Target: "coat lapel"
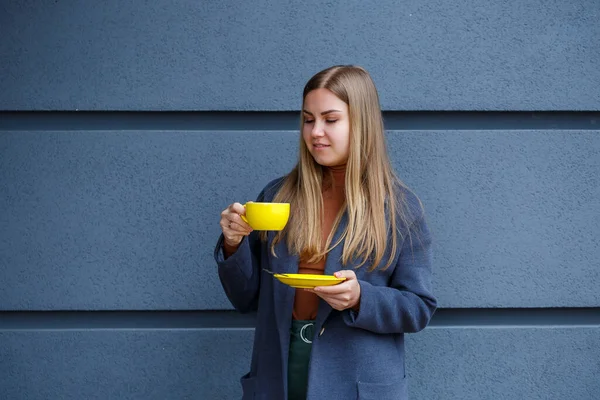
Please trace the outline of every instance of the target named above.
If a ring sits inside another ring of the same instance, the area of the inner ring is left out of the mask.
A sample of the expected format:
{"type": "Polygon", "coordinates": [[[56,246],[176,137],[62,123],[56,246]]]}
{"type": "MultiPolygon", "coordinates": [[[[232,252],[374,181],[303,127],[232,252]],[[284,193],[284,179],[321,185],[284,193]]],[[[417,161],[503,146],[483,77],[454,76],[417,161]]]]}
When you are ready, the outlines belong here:
{"type": "MultiPolygon", "coordinates": [[[[279,333],[283,367],[287,375],[287,368],[290,330],[292,317],[293,303],[296,289],[290,287],[274,279],[273,282],[273,296],[275,316],[279,333]]],[[[289,254],[285,241],[281,241],[276,245],[275,250],[277,257],[272,256],[270,264],[273,272],[280,273],[297,273],[299,260],[297,256],[289,254]]],[[[342,268],[341,264],[344,241],[330,251],[327,257],[325,267],[324,274],[331,275],[342,268]]],[[[316,322],[315,325],[318,333],[332,310],[331,305],[320,299],[316,322]]],[[[348,223],[347,214],[344,213],[337,228],[333,238],[333,243],[337,242],[348,223]]],[[[270,249],[270,240],[267,247],[270,249]]]]}
{"type": "MultiPolygon", "coordinates": [[[[272,271],[276,273],[297,273],[298,267],[298,257],[294,255],[290,255],[287,249],[285,242],[281,241],[276,245],[275,250],[277,257],[269,256],[273,257],[271,263],[272,271]]],[[[295,289],[288,286],[275,279],[274,282],[274,287],[275,311],[278,318],[288,314],[291,316],[295,291],[295,289]]]]}
{"type": "MultiPolygon", "coordinates": [[[[275,317],[277,325],[280,342],[284,377],[287,372],[288,354],[292,314],[295,289],[284,284],[275,278],[273,278],[273,297],[275,317]]],[[[269,254],[271,261],[270,265],[274,273],[297,273],[298,263],[298,257],[289,254],[285,241],[281,241],[275,247],[276,258],[269,254]]],[[[270,249],[270,241],[267,248],[270,249]]]]}
{"type": "MultiPolygon", "coordinates": [[[[327,256],[324,273],[326,275],[331,275],[342,269],[342,256],[344,243],[343,239],[336,247],[331,250],[327,256]]],[[[321,299],[319,302],[319,307],[317,315],[316,324],[317,332],[320,331],[323,324],[333,309],[328,303],[321,299]]],[[[345,229],[348,223],[347,213],[344,213],[337,228],[333,238],[333,243],[336,243],[345,229]]]]}

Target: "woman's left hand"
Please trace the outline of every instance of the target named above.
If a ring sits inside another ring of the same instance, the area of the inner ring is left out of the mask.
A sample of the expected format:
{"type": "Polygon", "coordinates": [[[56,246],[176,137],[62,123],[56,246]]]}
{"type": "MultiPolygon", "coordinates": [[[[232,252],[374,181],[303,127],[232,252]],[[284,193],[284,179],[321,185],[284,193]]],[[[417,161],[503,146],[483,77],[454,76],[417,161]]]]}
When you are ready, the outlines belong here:
{"type": "Polygon", "coordinates": [[[319,286],[312,289],[304,289],[316,294],[330,305],[332,308],[340,311],[351,308],[357,311],[360,304],[360,296],[361,294],[360,285],[357,279],[355,272],[351,270],[342,270],[333,274],[339,278],[346,278],[346,280],[336,285],[328,286],[319,286]]]}

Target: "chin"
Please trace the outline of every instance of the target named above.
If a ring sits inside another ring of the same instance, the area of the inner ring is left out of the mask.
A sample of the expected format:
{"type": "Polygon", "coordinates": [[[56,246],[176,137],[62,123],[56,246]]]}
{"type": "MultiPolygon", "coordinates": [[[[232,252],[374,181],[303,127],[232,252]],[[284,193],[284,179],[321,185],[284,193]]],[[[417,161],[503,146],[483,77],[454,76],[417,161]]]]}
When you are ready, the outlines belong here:
{"type": "Polygon", "coordinates": [[[318,158],[313,157],[316,163],[322,166],[327,167],[334,165],[335,163],[329,160],[326,160],[318,158]]]}
{"type": "Polygon", "coordinates": [[[343,160],[333,159],[329,157],[324,157],[317,155],[312,154],[313,158],[316,163],[320,165],[325,167],[329,167],[341,165],[345,163],[343,160]]]}
{"type": "Polygon", "coordinates": [[[334,167],[344,164],[341,162],[332,162],[334,161],[328,162],[321,162],[317,161],[318,164],[324,167],[334,167]]]}

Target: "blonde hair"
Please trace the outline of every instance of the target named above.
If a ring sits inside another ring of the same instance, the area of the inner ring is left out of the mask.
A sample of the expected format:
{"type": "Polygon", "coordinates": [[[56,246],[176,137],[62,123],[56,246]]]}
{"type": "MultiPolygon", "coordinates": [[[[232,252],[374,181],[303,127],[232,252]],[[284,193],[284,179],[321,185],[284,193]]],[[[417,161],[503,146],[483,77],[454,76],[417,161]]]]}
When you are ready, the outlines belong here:
{"type": "MultiPolygon", "coordinates": [[[[406,187],[395,175],[387,154],[383,122],[377,90],[367,70],[357,66],[333,66],[314,75],[304,87],[303,102],[310,90],[326,88],[348,105],[350,124],[350,146],[345,178],[345,202],[335,219],[331,232],[324,243],[322,235],[323,200],[322,189],[324,168],[315,161],[300,134],[299,160],[296,166],[285,178],[273,201],[291,203],[290,219],[285,229],[277,233],[272,243],[271,250],[273,254],[275,245],[285,238],[290,253],[298,255],[304,260],[310,263],[320,262],[330,250],[344,241],[342,264],[347,266],[351,260],[360,260],[359,267],[370,263],[369,271],[375,269],[383,260],[387,252],[390,256],[383,269],[387,269],[392,263],[402,237],[396,223],[402,222],[408,227],[408,210],[405,204],[405,199],[398,187],[406,187]],[[345,211],[349,221],[336,243],[332,243],[334,234],[345,211]]],[[[301,118],[301,132],[305,121],[301,118]]]]}

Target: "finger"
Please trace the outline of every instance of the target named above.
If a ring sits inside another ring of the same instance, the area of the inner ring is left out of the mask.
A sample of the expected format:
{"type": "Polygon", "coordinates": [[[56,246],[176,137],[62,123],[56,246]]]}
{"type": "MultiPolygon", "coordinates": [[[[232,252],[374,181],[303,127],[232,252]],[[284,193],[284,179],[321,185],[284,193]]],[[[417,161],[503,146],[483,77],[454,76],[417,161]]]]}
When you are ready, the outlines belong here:
{"type": "Polygon", "coordinates": [[[353,298],[353,296],[349,293],[347,293],[342,295],[330,296],[316,293],[317,295],[335,309],[338,310],[343,310],[351,307],[357,303],[353,298]]]}
{"type": "Polygon", "coordinates": [[[251,232],[253,230],[251,226],[241,219],[240,215],[234,213],[229,216],[229,224],[232,228],[237,227],[238,230],[251,232]]]}
{"type": "Polygon", "coordinates": [[[349,302],[347,301],[339,300],[334,298],[330,298],[325,296],[320,296],[319,294],[319,297],[329,304],[331,307],[337,310],[342,310],[348,308],[348,306],[349,302]]]}
{"type": "Polygon", "coordinates": [[[349,293],[340,295],[331,295],[321,294],[317,293],[317,297],[318,296],[327,302],[331,304],[333,303],[347,305],[351,302],[351,297],[352,297],[349,293]]]}
{"type": "Polygon", "coordinates": [[[248,236],[252,230],[248,230],[239,225],[237,225],[227,218],[221,218],[220,224],[223,234],[227,240],[231,242],[233,241],[240,242],[243,236],[248,236]]]}
{"type": "Polygon", "coordinates": [[[240,223],[236,222],[229,222],[227,228],[231,231],[235,233],[244,234],[248,234],[252,232],[252,228],[248,225],[241,221],[240,223]]]}
{"type": "Polygon", "coordinates": [[[352,270],[341,270],[334,273],[334,275],[338,278],[345,278],[348,280],[356,279],[356,275],[354,271],[352,270]]]}
{"type": "Polygon", "coordinates": [[[351,292],[351,283],[347,281],[336,285],[326,286],[318,286],[313,289],[317,294],[322,293],[328,295],[335,295],[342,294],[346,292],[351,292]]]}
{"type": "Polygon", "coordinates": [[[245,215],[245,207],[241,204],[237,202],[231,204],[229,208],[231,212],[235,213],[239,215],[245,215]]]}
{"type": "Polygon", "coordinates": [[[319,297],[329,303],[334,302],[341,303],[348,302],[352,296],[351,292],[349,291],[345,291],[344,293],[336,294],[325,293],[317,291],[306,289],[310,291],[311,291],[317,295],[319,297]]]}
{"type": "Polygon", "coordinates": [[[229,206],[227,215],[226,217],[232,222],[234,222],[245,228],[245,229],[252,230],[251,226],[242,219],[240,215],[245,215],[245,207],[239,203],[234,203],[229,206]]]}
{"type": "MultiPolygon", "coordinates": [[[[240,219],[238,223],[236,218],[232,216],[228,216],[230,217],[220,219],[220,225],[223,231],[232,234],[239,234],[248,233],[252,231],[251,227],[246,227],[240,219]]],[[[232,214],[235,215],[237,214],[232,214]]]]}

